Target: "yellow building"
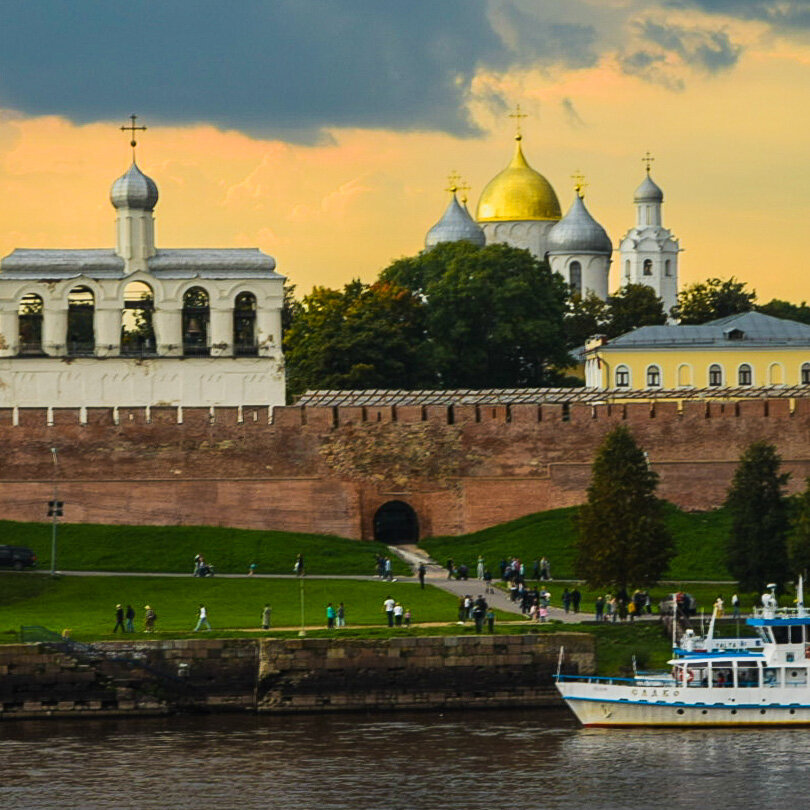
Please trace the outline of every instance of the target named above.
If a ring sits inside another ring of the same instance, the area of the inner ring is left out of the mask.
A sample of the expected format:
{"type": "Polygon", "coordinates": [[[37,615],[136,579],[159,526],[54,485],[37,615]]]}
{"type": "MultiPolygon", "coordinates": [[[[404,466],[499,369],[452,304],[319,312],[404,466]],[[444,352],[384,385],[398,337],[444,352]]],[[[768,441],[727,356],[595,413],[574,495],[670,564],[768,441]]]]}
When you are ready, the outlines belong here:
{"type": "Polygon", "coordinates": [[[777,318],[757,312],[746,312],[698,325],[669,325],[641,327],[611,340],[596,336],[585,345],[585,370],[586,388],[628,390],[745,388],[769,386],[810,386],[810,326],[799,322],[777,318]]]}

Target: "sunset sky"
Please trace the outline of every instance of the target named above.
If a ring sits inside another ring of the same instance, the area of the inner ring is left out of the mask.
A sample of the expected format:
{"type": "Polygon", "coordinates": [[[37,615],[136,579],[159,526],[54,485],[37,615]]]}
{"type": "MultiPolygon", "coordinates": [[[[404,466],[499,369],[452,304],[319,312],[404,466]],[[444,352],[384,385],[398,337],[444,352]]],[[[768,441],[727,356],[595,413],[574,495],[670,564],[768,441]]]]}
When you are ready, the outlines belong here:
{"type": "Polygon", "coordinates": [[[112,247],[114,215],[107,192],[131,160],[128,136],[117,130],[133,111],[148,128],[137,148],[139,166],[158,183],[157,240],[160,247],[258,247],[276,257],[278,268],[304,294],[316,284],[338,286],[356,276],[369,281],[394,258],[415,254],[447,204],[446,176],[455,169],[469,182],[472,211],[484,184],[509,162],[515,123],[507,116],[517,103],[530,116],[523,121],[525,157],[554,185],[564,212],[572,203],[574,171],[586,174],[586,204],[616,243],[633,222],[632,193],[643,177],[642,157],[647,149],[656,157],[651,174],[665,192],[664,222],[681,239],[681,284],[731,274],[749,282],[763,301],[776,297],[799,301],[810,298],[806,269],[810,228],[810,0],[489,0],[252,0],[56,1],[4,2],[0,46],[0,254],[18,247],[112,247]]]}

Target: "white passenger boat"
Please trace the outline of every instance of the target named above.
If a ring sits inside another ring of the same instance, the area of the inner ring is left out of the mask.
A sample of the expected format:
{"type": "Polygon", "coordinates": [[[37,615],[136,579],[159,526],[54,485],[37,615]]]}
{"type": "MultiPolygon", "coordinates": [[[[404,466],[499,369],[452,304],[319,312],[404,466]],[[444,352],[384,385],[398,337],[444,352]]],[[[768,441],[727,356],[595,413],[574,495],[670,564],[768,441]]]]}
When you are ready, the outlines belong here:
{"type": "Polygon", "coordinates": [[[763,596],[763,608],[757,608],[747,622],[758,633],[755,639],[713,639],[713,624],[705,639],[685,636],[673,651],[674,656],[669,662],[672,671],[661,675],[645,674],[630,678],[615,678],[556,675],[556,685],[562,697],[583,725],[591,727],[669,726],[744,726],[810,724],[810,682],[807,677],[810,664],[810,613],[805,609],[800,584],[797,608],[778,608],[773,592],[763,596]]]}

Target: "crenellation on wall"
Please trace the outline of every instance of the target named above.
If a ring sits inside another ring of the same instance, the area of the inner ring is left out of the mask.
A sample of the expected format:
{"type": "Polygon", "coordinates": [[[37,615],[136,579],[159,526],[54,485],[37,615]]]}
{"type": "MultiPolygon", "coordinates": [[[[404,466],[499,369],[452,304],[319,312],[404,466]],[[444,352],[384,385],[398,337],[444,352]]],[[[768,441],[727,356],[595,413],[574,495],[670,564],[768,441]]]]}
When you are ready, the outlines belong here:
{"type": "Polygon", "coordinates": [[[520,403],[511,405],[511,422],[514,424],[534,424],[540,421],[540,406],[536,404],[526,404],[520,403]]]}
{"type": "Polygon", "coordinates": [[[303,425],[305,409],[303,406],[275,406],[272,411],[272,425],[276,428],[297,428],[303,425]]]}
{"type": "Polygon", "coordinates": [[[425,420],[435,424],[446,425],[452,423],[452,407],[445,405],[425,405],[425,420]]]}
{"type": "Polygon", "coordinates": [[[418,405],[397,405],[395,408],[395,421],[405,424],[412,424],[424,421],[426,417],[424,406],[418,405]]]}
{"type": "MultiPolygon", "coordinates": [[[[365,408],[361,406],[338,406],[337,411],[337,426],[356,425],[364,423],[366,420],[365,408]]],[[[307,424],[309,424],[309,416],[314,409],[312,408],[307,408],[307,424]]]]}
{"type": "Polygon", "coordinates": [[[338,409],[330,407],[309,407],[305,409],[303,417],[303,424],[308,428],[314,431],[328,431],[334,429],[338,424],[339,419],[338,414],[338,409]]]}

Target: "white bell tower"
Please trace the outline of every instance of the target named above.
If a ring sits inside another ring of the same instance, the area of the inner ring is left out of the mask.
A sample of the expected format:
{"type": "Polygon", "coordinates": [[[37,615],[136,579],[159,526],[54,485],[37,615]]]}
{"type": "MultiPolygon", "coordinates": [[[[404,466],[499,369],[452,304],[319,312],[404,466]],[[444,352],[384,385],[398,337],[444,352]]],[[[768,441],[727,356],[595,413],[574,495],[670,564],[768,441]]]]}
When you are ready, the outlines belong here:
{"type": "Polygon", "coordinates": [[[620,242],[620,264],[621,286],[632,284],[644,284],[651,287],[663,301],[664,309],[668,315],[677,302],[678,284],[678,264],[679,242],[669,229],[663,228],[661,208],[663,203],[663,192],[650,176],[650,164],[654,159],[648,153],[643,160],[646,164],[646,176],[634,193],[634,203],[636,207],[636,222],[620,242]]]}

